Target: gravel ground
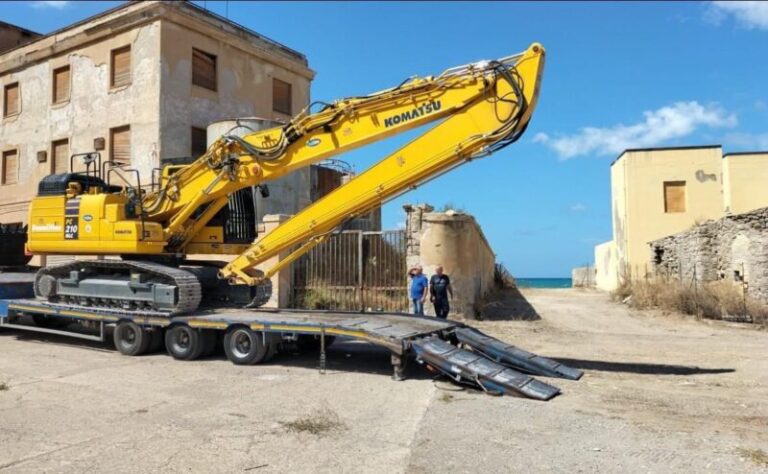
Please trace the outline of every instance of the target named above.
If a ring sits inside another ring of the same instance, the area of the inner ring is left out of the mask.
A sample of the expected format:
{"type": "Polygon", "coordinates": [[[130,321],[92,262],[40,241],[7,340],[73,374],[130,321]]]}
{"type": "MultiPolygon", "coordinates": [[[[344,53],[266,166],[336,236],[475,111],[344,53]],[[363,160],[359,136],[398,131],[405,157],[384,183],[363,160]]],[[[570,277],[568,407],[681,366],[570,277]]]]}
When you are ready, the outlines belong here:
{"type": "Polygon", "coordinates": [[[524,295],[541,318],[537,321],[498,321],[477,323],[482,330],[529,350],[564,360],[587,371],[581,381],[547,380],[563,389],[563,394],[547,403],[510,397],[498,398],[433,382],[428,372],[412,367],[407,381],[391,381],[388,352],[359,342],[341,341],[329,348],[329,371],[319,375],[313,356],[285,354],[266,365],[238,368],[220,356],[195,362],[177,362],[161,354],[127,359],[105,345],[0,329],[0,472],[459,472],[562,471],[585,472],[767,472],[760,450],[768,454],[768,332],[733,324],[694,321],[669,315],[630,311],[599,293],[571,290],[525,290],[524,295]]]}

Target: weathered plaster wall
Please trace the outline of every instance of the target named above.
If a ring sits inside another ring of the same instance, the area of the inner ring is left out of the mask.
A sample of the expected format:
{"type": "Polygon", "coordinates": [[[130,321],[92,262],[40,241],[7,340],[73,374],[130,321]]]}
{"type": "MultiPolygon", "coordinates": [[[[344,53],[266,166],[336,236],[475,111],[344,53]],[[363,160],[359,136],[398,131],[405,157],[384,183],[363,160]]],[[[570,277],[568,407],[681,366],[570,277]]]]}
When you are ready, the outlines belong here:
{"type": "Polygon", "coordinates": [[[722,159],[723,173],[723,192],[725,212],[732,214],[739,214],[748,212],[768,205],[768,152],[743,153],[727,154],[722,159]]]}
{"type": "Polygon", "coordinates": [[[285,122],[292,117],[274,112],[272,104],[272,77],[277,78],[292,84],[292,106],[294,114],[308,105],[311,71],[305,68],[299,72],[289,70],[243,49],[239,46],[205,31],[195,31],[189,26],[165,20],[162,25],[162,83],[160,109],[162,158],[189,156],[191,145],[191,126],[204,128],[210,123],[225,119],[240,117],[256,117],[285,122]],[[217,56],[217,91],[212,91],[192,84],[192,47],[217,56]]]}
{"type": "Polygon", "coordinates": [[[611,181],[613,236],[611,249],[603,244],[595,248],[597,275],[597,287],[606,290],[614,290],[621,280],[631,278],[641,278],[652,269],[647,250],[648,242],[687,229],[699,222],[721,217],[724,213],[724,194],[723,187],[724,171],[721,146],[640,150],[626,150],[611,166],[611,181]],[[664,183],[669,181],[684,181],[686,185],[685,212],[665,212],[664,183]]]}
{"type": "Polygon", "coordinates": [[[583,267],[577,267],[572,269],[571,280],[572,278],[572,287],[577,288],[594,288],[596,285],[596,270],[594,266],[585,266],[583,267]]]}
{"type": "Polygon", "coordinates": [[[613,291],[618,285],[618,274],[617,270],[618,266],[616,260],[616,246],[614,241],[610,241],[597,245],[595,248],[594,260],[595,264],[595,287],[604,291],[613,291]]]}
{"type": "MultiPolygon", "coordinates": [[[[431,212],[431,206],[404,206],[408,214],[406,226],[407,250],[407,262],[409,267],[418,263],[422,265],[427,276],[433,275],[436,266],[443,265],[446,274],[450,276],[454,294],[451,311],[452,314],[458,313],[469,318],[475,317],[475,303],[479,300],[491,289],[494,282],[495,256],[479,225],[471,215],[449,211],[448,213],[431,212]]],[[[432,305],[427,305],[425,312],[431,315],[435,313],[432,305]]]]}
{"type": "Polygon", "coordinates": [[[93,151],[93,140],[98,137],[106,138],[107,148],[102,154],[102,159],[108,159],[109,128],[131,125],[131,148],[132,162],[148,180],[150,168],[157,164],[159,122],[158,115],[159,93],[159,79],[160,23],[154,22],[63,54],[22,69],[0,75],[0,90],[7,84],[16,82],[20,83],[21,111],[17,116],[3,118],[0,130],[0,150],[17,149],[19,153],[19,184],[0,186],[0,219],[4,222],[26,222],[28,203],[36,193],[37,183],[52,171],[51,141],[69,139],[70,154],[93,151]],[[111,90],[109,80],[110,50],[130,44],[132,48],[132,84],[121,88],[111,90]],[[70,65],[71,82],[69,102],[52,105],[52,82],[53,70],[65,65],[70,65]],[[47,151],[47,162],[37,163],[37,151],[47,151]]]}
{"type": "Polygon", "coordinates": [[[742,279],[747,282],[748,294],[756,298],[768,301],[768,208],[763,208],[747,213],[730,216],[706,222],[687,231],[669,236],[650,243],[650,257],[654,263],[655,274],[678,278],[686,282],[697,281],[712,281],[723,279],[734,281],[740,284],[742,279]]]}

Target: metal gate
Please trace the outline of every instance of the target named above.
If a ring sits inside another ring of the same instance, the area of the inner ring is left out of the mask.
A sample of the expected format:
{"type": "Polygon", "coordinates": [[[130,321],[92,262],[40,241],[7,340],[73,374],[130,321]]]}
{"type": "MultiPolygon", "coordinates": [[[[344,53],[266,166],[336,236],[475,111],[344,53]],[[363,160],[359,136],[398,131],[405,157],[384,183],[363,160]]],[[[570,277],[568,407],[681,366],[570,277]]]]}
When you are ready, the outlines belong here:
{"type": "Polygon", "coordinates": [[[345,231],[330,236],[326,242],[315,247],[295,262],[292,267],[292,287],[290,306],[294,308],[366,311],[408,311],[405,231],[383,231],[375,232],[345,231]]]}

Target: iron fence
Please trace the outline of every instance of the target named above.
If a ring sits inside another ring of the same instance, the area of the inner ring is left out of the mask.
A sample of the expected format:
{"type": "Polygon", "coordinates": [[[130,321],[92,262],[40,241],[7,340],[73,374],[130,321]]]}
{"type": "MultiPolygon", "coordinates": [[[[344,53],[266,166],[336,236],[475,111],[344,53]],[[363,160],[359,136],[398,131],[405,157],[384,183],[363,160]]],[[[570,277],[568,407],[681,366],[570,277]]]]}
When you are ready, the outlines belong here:
{"type": "Polygon", "coordinates": [[[381,231],[375,232],[345,231],[330,236],[326,242],[315,247],[293,264],[290,305],[294,308],[351,310],[356,311],[408,311],[405,231],[381,231]]]}

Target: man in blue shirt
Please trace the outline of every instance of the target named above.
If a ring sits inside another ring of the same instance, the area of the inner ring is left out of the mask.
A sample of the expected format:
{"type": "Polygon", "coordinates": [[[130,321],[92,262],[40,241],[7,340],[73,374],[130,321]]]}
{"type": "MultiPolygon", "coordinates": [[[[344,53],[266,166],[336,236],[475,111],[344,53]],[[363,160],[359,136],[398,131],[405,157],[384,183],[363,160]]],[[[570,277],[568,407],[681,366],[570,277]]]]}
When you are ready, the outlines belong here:
{"type": "Polygon", "coordinates": [[[425,303],[429,285],[429,281],[423,273],[422,265],[417,265],[408,272],[411,279],[410,290],[410,296],[413,306],[413,314],[423,316],[424,314],[424,301],[425,303]]]}

